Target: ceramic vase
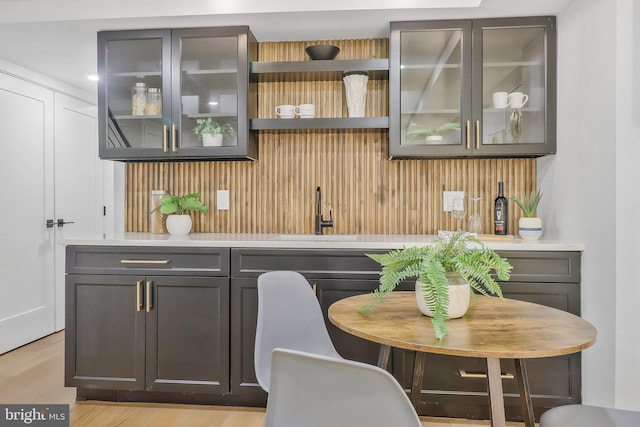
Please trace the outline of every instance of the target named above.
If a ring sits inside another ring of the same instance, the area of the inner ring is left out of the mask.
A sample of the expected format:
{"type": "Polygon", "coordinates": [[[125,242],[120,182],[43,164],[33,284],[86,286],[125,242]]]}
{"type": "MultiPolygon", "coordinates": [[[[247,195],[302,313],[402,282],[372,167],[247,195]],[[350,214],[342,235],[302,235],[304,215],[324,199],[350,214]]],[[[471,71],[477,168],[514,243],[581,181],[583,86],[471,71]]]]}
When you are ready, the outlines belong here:
{"type": "Polygon", "coordinates": [[[365,117],[365,110],[367,93],[368,73],[364,72],[348,72],[344,74],[343,79],[348,112],[348,117],[365,117]]]}
{"type": "Polygon", "coordinates": [[[222,144],[223,139],[223,135],[221,134],[203,134],[202,136],[203,142],[203,146],[221,146],[222,144]]]}
{"type": "Polygon", "coordinates": [[[168,231],[171,235],[186,235],[190,233],[192,226],[192,218],[188,215],[169,215],[166,219],[166,227],[168,231]]]}
{"type": "MultiPolygon", "coordinates": [[[[468,309],[470,301],[471,293],[470,285],[457,273],[445,273],[448,280],[449,301],[448,312],[449,319],[453,319],[462,317],[468,309]]],[[[416,300],[419,309],[425,316],[433,317],[432,311],[428,308],[424,299],[424,293],[422,289],[423,283],[417,279],[415,288],[416,300]]]]}
{"type": "Polygon", "coordinates": [[[519,220],[519,233],[520,237],[524,240],[538,240],[542,234],[542,222],[541,218],[535,217],[521,217],[519,220]]]}

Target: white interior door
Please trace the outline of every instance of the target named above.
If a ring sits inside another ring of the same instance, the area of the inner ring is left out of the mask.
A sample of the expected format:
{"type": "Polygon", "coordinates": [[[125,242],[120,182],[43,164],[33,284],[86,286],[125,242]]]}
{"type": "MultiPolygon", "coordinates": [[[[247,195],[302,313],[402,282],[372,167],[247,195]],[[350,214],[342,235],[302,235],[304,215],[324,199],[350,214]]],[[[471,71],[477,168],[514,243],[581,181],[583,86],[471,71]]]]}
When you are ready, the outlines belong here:
{"type": "MultiPolygon", "coordinates": [[[[101,235],[103,231],[103,164],[98,157],[97,128],[97,107],[67,95],[55,93],[55,221],[62,220],[69,223],[55,227],[56,238],[64,238],[101,235]]],[[[64,329],[65,261],[65,246],[56,245],[55,268],[55,305],[56,309],[55,322],[55,330],[64,329]]]]}
{"type": "Polygon", "coordinates": [[[10,76],[0,73],[0,127],[2,134],[0,153],[0,181],[2,185],[2,206],[0,215],[0,354],[54,332],[54,233],[45,227],[46,218],[52,218],[53,209],[53,91],[10,76]]]}

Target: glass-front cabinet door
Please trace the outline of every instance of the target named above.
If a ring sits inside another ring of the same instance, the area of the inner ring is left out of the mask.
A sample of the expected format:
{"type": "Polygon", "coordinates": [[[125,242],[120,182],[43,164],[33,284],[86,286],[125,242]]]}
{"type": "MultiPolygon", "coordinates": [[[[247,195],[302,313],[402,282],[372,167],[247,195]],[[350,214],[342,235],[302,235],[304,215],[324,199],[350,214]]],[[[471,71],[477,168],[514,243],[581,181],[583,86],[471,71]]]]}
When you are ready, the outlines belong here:
{"type": "Polygon", "coordinates": [[[168,160],[218,158],[257,158],[257,137],[248,127],[249,118],[256,115],[256,91],[249,86],[249,62],[256,59],[257,43],[247,27],[215,27],[166,30],[118,31],[99,33],[99,69],[101,80],[99,87],[100,127],[100,158],[122,160],[168,160]]]}
{"type": "Polygon", "coordinates": [[[493,157],[538,156],[555,152],[555,42],[555,19],[551,17],[507,18],[481,20],[392,22],[390,41],[390,156],[400,158],[441,157],[493,157]]]}

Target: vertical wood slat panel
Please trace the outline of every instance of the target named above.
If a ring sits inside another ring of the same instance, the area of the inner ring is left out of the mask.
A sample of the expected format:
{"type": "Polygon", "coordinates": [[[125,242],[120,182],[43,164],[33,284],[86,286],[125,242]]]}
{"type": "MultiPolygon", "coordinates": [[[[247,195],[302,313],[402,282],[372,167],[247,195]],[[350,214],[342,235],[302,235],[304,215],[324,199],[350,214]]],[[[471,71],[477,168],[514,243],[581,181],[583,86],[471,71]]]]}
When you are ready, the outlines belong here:
{"type": "MultiPolygon", "coordinates": [[[[454,230],[457,223],[450,213],[442,211],[442,190],[464,190],[467,197],[483,197],[478,206],[486,233],[492,233],[492,209],[498,181],[504,181],[506,197],[534,190],[536,186],[536,159],[482,159],[388,160],[388,132],[384,130],[357,130],[322,130],[262,131],[259,137],[260,159],[256,162],[228,162],[224,161],[132,163],[126,165],[126,231],[149,231],[150,190],[162,189],[171,194],[201,193],[202,200],[210,209],[209,215],[193,214],[195,232],[266,233],[314,233],[315,188],[321,186],[323,199],[322,210],[326,219],[332,210],[335,226],[326,233],[399,234],[434,234],[440,229],[454,230]],[[216,190],[230,190],[230,210],[216,211],[216,190]]],[[[286,104],[315,103],[318,117],[347,117],[342,81],[305,79],[291,82],[283,79],[258,83],[259,117],[275,118],[275,105],[286,104]]],[[[388,57],[388,41],[384,39],[303,42],[279,42],[259,43],[259,57],[261,61],[307,60],[303,47],[317,43],[336,44],[342,49],[337,59],[364,59],[374,57],[388,57]]],[[[388,81],[370,79],[368,85],[366,116],[388,116],[388,81]]],[[[510,203],[510,233],[515,234],[520,213],[514,203],[510,203]]],[[[470,201],[466,222],[474,207],[470,201]]]]}

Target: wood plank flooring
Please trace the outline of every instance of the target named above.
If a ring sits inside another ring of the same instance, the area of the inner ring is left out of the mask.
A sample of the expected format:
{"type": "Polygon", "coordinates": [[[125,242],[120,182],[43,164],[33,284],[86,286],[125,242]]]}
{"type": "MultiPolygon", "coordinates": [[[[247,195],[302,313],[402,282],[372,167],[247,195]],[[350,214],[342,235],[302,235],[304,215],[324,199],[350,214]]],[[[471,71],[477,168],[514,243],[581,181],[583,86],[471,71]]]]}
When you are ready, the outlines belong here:
{"type": "MultiPolygon", "coordinates": [[[[0,404],[26,404],[30,403],[49,404],[70,404],[70,425],[76,427],[110,427],[114,426],[131,427],[263,427],[265,411],[261,408],[224,407],[220,406],[141,403],[118,403],[91,401],[83,402],[75,402],[75,388],[68,388],[63,386],[64,332],[59,332],[0,356],[0,404]]],[[[489,422],[465,420],[421,417],[422,425],[426,427],[479,427],[490,426],[489,422]]],[[[521,423],[507,423],[511,427],[523,426],[521,423]]]]}

